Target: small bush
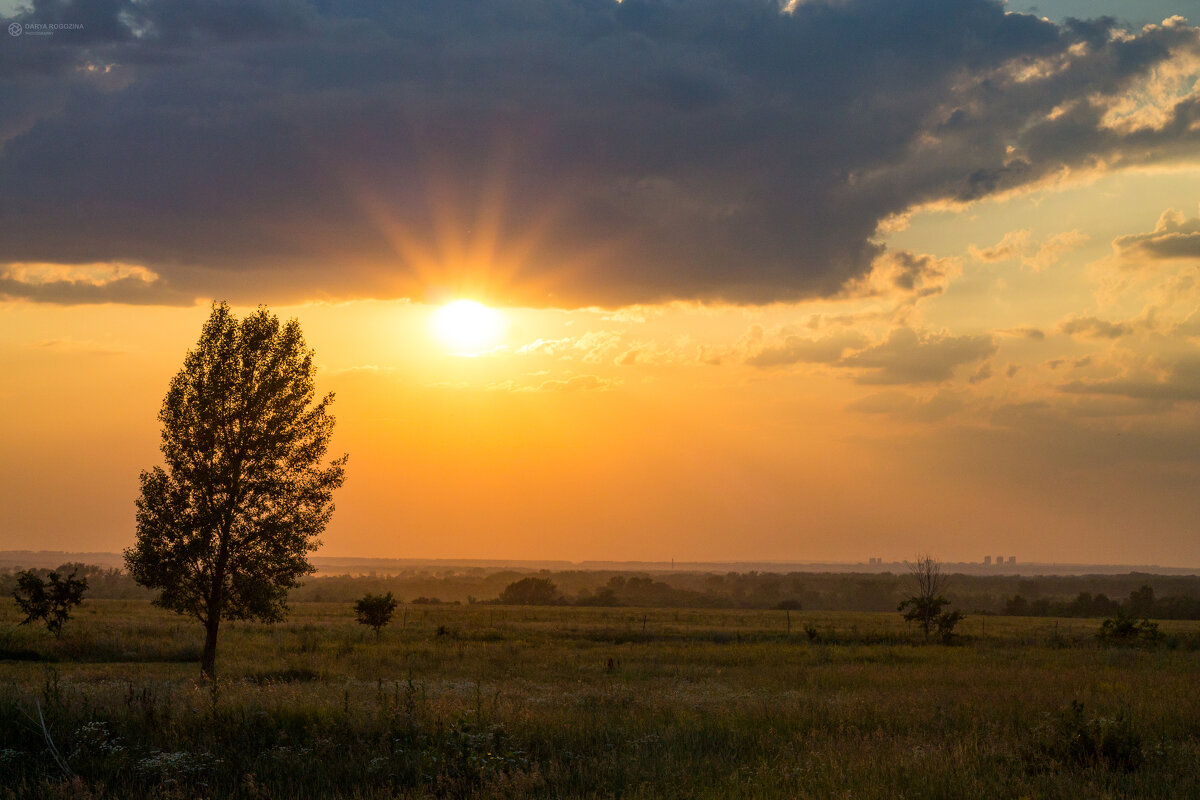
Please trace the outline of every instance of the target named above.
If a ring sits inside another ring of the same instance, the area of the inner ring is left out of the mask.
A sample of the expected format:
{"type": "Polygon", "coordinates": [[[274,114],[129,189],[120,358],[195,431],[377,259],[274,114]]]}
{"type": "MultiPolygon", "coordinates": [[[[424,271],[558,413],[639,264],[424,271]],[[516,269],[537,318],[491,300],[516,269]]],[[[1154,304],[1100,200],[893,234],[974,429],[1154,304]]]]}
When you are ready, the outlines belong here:
{"type": "Polygon", "coordinates": [[[63,626],[70,617],[72,609],[81,603],[88,585],[87,578],[77,578],[77,570],[73,570],[64,580],[56,571],[49,572],[45,580],[29,570],[17,574],[17,586],[12,595],[25,617],[21,624],[42,620],[47,629],[57,637],[61,636],[63,626]]]}
{"type": "Polygon", "coordinates": [[[957,625],[965,616],[961,611],[955,610],[940,613],[934,620],[938,634],[944,644],[950,644],[955,638],[954,629],[957,625]]]}
{"type": "Polygon", "coordinates": [[[1115,643],[1156,642],[1162,638],[1158,624],[1147,619],[1138,620],[1123,610],[1118,610],[1114,616],[1104,620],[1097,635],[1101,641],[1115,643]]]}

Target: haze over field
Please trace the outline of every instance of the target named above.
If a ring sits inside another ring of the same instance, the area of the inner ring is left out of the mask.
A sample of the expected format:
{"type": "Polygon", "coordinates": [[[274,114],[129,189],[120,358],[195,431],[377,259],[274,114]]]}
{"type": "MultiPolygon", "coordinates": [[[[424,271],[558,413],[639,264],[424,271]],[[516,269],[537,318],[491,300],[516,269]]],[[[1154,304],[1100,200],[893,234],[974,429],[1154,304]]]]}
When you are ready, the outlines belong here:
{"type": "Polygon", "coordinates": [[[333,452],[352,456],[320,556],[628,561],[890,561],[929,551],[950,562],[1013,554],[1020,560],[1198,566],[1200,551],[1200,11],[1192,1],[1006,4],[984,0],[762,0],[362,3],[328,8],[294,0],[223,5],[117,2],[1,4],[5,25],[70,24],[48,36],[3,34],[0,61],[0,550],[117,551],[131,544],[139,471],[160,462],[156,413],[215,298],[298,318],[321,366],[318,390],[337,392],[333,452]]]}

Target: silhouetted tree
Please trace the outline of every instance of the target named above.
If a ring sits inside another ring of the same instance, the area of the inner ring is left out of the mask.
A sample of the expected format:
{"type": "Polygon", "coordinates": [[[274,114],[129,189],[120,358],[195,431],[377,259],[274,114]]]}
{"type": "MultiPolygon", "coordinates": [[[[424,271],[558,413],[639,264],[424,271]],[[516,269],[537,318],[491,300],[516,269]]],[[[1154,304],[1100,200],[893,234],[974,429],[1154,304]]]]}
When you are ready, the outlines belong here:
{"type": "Polygon", "coordinates": [[[953,634],[953,629],[965,616],[959,611],[942,611],[951,602],[942,594],[948,583],[948,576],[943,573],[940,562],[930,556],[926,555],[918,557],[910,567],[910,577],[915,594],[904,600],[898,606],[906,621],[919,623],[926,637],[935,627],[945,642],[949,641],[953,634]]]}
{"type": "Polygon", "coordinates": [[[161,447],[166,465],[141,472],[141,494],[137,502],[137,542],[124,552],[127,567],[137,582],[160,591],[156,605],[197,618],[207,630],[201,665],[203,675],[214,676],[218,630],[221,619],[253,619],[270,622],[282,620],[287,592],[301,577],[314,571],[307,559],[333,512],[332,492],[343,484],[346,455],[322,466],[335,419],[328,413],[333,394],[315,400],[313,352],[307,348],[296,319],[283,324],[263,307],[239,322],[225,303],[215,303],[198,342],[171,383],[159,415],[162,424],[161,447]]]}
{"type": "Polygon", "coordinates": [[[71,610],[81,603],[88,584],[86,578],[77,578],[77,570],[73,570],[64,580],[56,571],[49,572],[45,580],[29,570],[17,574],[17,587],[12,594],[25,617],[21,625],[40,620],[44,621],[46,628],[57,637],[61,636],[63,626],[70,617],[71,610]]]}
{"type": "Polygon", "coordinates": [[[546,578],[528,577],[517,581],[507,586],[502,592],[499,598],[499,603],[511,605],[552,605],[560,602],[560,595],[554,583],[546,578]]]}
{"type": "Polygon", "coordinates": [[[393,615],[398,603],[391,592],[381,595],[367,594],[355,603],[356,619],[361,624],[368,625],[373,628],[377,641],[383,626],[388,624],[393,615]]]}

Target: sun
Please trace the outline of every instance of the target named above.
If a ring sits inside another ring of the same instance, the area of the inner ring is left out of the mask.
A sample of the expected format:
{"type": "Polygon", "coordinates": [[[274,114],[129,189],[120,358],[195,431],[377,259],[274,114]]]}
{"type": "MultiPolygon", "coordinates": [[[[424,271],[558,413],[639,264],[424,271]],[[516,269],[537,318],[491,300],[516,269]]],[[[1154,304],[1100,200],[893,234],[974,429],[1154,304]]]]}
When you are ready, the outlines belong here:
{"type": "Polygon", "coordinates": [[[473,300],[459,299],[444,306],[434,313],[432,324],[435,335],[448,348],[458,354],[474,354],[498,344],[504,329],[504,319],[501,313],[473,300]]]}

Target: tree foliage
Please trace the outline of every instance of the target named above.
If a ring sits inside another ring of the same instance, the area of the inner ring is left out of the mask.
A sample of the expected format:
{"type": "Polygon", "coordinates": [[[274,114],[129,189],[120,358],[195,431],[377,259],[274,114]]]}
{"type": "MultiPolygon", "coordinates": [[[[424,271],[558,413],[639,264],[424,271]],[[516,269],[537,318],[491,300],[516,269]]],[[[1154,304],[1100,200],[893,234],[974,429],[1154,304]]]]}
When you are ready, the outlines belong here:
{"type": "Polygon", "coordinates": [[[390,591],[385,594],[377,595],[368,593],[356,602],[355,607],[357,621],[362,624],[371,626],[374,630],[376,638],[378,639],[381,629],[390,622],[398,603],[390,591]]]}
{"type": "Polygon", "coordinates": [[[77,571],[73,570],[66,578],[62,578],[57,571],[50,571],[44,580],[33,571],[27,570],[17,574],[17,587],[12,594],[25,618],[20,624],[43,621],[47,629],[57,637],[61,636],[63,626],[69,620],[72,609],[81,603],[88,585],[87,578],[77,578],[77,571]]]}
{"type": "Polygon", "coordinates": [[[238,322],[226,303],[215,303],[195,348],[187,353],[182,370],[172,380],[159,415],[162,424],[161,445],[165,466],[141,472],[141,494],[137,502],[137,542],[124,552],[127,568],[138,582],[160,592],[155,604],[197,618],[207,628],[202,671],[213,675],[219,620],[252,619],[269,622],[282,619],[288,589],[313,570],[307,559],[333,512],[332,493],[343,483],[346,455],[322,466],[335,420],[328,410],[334,395],[315,398],[313,352],[306,347],[296,319],[283,324],[263,307],[238,322]]]}
{"type": "Polygon", "coordinates": [[[510,584],[502,592],[499,598],[500,604],[513,605],[553,605],[561,602],[561,596],[555,584],[547,578],[527,577],[510,584]]]}

